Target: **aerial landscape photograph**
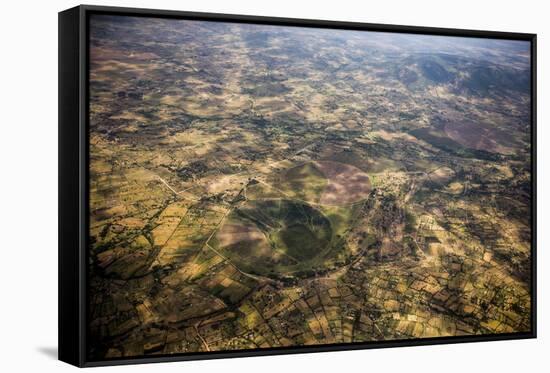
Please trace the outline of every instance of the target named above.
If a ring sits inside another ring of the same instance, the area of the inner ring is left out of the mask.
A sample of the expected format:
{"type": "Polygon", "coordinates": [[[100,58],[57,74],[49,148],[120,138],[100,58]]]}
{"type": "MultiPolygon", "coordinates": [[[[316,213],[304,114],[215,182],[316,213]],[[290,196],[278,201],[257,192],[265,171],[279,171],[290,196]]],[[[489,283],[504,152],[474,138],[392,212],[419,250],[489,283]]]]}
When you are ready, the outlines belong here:
{"type": "Polygon", "coordinates": [[[532,230],[531,48],[528,41],[161,18],[93,14],[89,20],[89,244],[87,248],[87,355],[92,360],[424,339],[429,338],[494,335],[531,332],[532,230]]]}

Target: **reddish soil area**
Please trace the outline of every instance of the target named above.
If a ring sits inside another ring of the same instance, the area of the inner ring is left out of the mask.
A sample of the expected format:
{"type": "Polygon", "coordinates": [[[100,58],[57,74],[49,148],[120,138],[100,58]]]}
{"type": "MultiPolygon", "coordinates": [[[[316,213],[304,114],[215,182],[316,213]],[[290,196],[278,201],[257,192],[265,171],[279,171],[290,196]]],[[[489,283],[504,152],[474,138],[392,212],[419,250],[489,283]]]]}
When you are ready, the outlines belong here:
{"type": "Polygon", "coordinates": [[[221,247],[225,247],[230,246],[237,243],[245,241],[253,241],[257,242],[266,241],[264,234],[260,230],[255,227],[251,225],[231,224],[226,224],[218,231],[217,236],[221,247]]]}
{"type": "Polygon", "coordinates": [[[459,122],[455,122],[445,125],[445,132],[448,137],[462,145],[471,149],[482,150],[494,153],[507,154],[514,154],[514,141],[511,135],[489,124],[483,123],[459,122]]]}
{"type": "Polygon", "coordinates": [[[372,189],[368,175],[357,167],[342,163],[329,161],[323,161],[321,162],[315,162],[316,167],[324,174],[328,181],[328,183],[323,192],[319,201],[321,204],[334,205],[346,205],[366,198],[372,189]]]}

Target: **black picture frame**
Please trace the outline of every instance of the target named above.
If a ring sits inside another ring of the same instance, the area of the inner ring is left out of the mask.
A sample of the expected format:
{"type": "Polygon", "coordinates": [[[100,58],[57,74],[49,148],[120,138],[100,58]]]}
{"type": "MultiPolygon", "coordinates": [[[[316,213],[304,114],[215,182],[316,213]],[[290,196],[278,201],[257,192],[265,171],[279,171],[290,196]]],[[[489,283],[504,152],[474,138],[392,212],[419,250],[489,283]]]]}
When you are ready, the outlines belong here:
{"type": "Polygon", "coordinates": [[[58,248],[59,272],[59,320],[59,360],[81,367],[206,359],[271,355],[410,346],[536,338],[536,268],[537,264],[536,251],[536,100],[536,34],[485,31],[409,26],[404,26],[317,20],[203,13],[161,10],[81,5],[59,13],[59,100],[59,207],[59,244],[58,248]],[[469,37],[528,41],[531,45],[531,188],[532,192],[531,205],[531,331],[523,333],[444,337],[326,345],[303,346],[246,350],[147,356],[91,361],[86,357],[87,289],[86,271],[88,260],[89,195],[88,92],[88,21],[91,14],[101,14],[169,18],[322,28],[469,37]]]}

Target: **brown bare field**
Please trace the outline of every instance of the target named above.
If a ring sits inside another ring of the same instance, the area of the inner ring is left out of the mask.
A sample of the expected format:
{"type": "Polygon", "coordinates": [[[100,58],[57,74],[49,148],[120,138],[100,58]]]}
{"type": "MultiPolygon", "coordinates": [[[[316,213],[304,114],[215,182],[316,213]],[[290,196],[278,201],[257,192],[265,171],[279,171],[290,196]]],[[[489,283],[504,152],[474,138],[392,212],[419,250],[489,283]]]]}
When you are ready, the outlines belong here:
{"type": "Polygon", "coordinates": [[[489,124],[483,123],[459,122],[454,122],[445,126],[445,132],[449,138],[466,147],[472,149],[488,151],[488,152],[509,155],[514,153],[515,141],[509,134],[489,124]]]}
{"type": "Polygon", "coordinates": [[[114,49],[99,47],[90,47],[90,59],[92,62],[99,61],[111,61],[111,60],[131,62],[134,61],[146,61],[154,59],[159,58],[159,56],[153,53],[147,52],[135,52],[125,51],[118,49],[114,49]]]}
{"type": "Polygon", "coordinates": [[[253,242],[259,245],[265,246],[267,245],[267,241],[264,234],[257,228],[251,225],[235,224],[228,223],[221,228],[217,234],[217,239],[219,239],[220,247],[226,247],[242,242],[247,242],[245,241],[253,242]]]}
{"type": "Polygon", "coordinates": [[[325,188],[321,196],[320,203],[330,205],[341,205],[350,204],[359,201],[368,197],[371,189],[370,181],[368,175],[357,167],[337,162],[324,161],[322,162],[315,162],[316,166],[321,170],[327,179],[328,183],[325,188]]]}

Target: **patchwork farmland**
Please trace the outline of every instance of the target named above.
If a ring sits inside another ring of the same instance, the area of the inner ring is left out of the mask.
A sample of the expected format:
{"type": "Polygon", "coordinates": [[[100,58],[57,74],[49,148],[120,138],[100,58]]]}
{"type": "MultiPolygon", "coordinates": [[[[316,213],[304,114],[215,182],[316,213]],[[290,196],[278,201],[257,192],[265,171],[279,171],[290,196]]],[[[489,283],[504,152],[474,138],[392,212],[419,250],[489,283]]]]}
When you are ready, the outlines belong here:
{"type": "Polygon", "coordinates": [[[531,176],[529,46],[524,42],[253,25],[136,17],[93,16],[90,25],[90,210],[88,354],[92,360],[149,355],[521,332],[530,330],[531,176]]]}

